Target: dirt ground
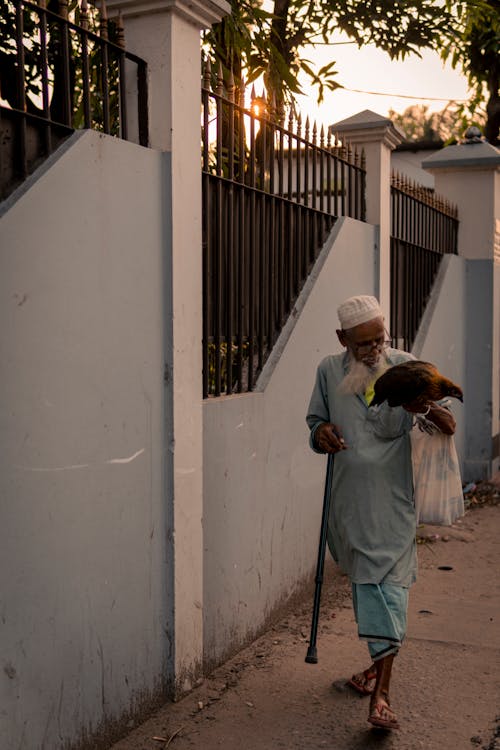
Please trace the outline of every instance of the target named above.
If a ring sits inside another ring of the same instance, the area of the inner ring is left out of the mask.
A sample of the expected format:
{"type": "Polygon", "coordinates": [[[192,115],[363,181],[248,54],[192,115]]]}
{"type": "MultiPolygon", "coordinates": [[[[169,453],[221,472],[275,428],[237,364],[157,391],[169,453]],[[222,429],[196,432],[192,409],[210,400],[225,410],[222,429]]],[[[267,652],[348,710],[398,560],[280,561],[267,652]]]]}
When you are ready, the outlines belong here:
{"type": "Polygon", "coordinates": [[[419,530],[419,581],[411,590],[408,638],[394,664],[391,698],[402,728],[393,734],[371,728],[367,721],[368,703],[344,684],[352,673],[368,665],[366,645],[357,640],[347,579],[329,564],[325,573],[318,639],[318,665],[305,664],[313,595],[240,654],[214,672],[180,702],[166,705],[147,722],[138,727],[109,750],[219,750],[299,750],[373,750],[500,750],[500,602],[499,595],[500,545],[500,478],[497,474],[491,484],[470,488],[466,498],[468,509],[463,519],[450,528],[422,526],[419,530]]]}

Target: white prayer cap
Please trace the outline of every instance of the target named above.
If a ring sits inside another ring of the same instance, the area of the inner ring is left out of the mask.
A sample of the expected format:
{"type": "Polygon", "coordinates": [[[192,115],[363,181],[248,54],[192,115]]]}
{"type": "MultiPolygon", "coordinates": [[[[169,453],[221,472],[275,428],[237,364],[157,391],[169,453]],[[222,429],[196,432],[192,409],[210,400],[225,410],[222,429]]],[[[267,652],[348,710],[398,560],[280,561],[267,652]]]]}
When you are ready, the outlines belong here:
{"type": "Polygon", "coordinates": [[[378,317],[384,317],[378,301],[375,297],[366,295],[360,295],[351,297],[344,301],[338,308],[337,312],[342,330],[349,329],[378,317]]]}

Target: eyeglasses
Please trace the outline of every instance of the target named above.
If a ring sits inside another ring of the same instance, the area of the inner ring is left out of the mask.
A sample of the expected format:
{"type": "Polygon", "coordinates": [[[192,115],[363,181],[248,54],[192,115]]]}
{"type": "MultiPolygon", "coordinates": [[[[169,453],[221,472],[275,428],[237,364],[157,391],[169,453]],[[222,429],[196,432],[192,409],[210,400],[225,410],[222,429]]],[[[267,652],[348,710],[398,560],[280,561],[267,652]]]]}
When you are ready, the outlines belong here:
{"type": "Polygon", "coordinates": [[[392,339],[387,331],[384,332],[389,338],[385,339],[381,338],[370,341],[364,341],[359,343],[350,341],[350,345],[358,355],[363,356],[370,354],[373,349],[375,349],[380,352],[392,346],[392,339]]]}

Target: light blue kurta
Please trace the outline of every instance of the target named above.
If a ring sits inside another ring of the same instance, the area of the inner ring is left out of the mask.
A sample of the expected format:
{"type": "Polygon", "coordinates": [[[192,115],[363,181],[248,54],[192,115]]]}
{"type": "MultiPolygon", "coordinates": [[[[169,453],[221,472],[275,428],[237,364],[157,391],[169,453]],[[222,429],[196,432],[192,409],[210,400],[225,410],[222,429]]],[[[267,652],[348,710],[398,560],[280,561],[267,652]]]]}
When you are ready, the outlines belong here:
{"type": "MultiPolygon", "coordinates": [[[[315,429],[321,422],[331,422],[340,427],[348,449],[335,454],[332,494],[328,533],[328,544],[334,557],[353,583],[389,583],[407,587],[415,581],[417,568],[415,535],[416,523],[413,495],[413,483],[409,432],[412,426],[412,415],[400,407],[390,408],[385,401],[381,406],[369,407],[362,395],[345,395],[338,392],[337,387],[346,374],[347,354],[327,356],[319,365],[306,419],[311,432],[311,446],[319,453],[313,442],[315,429]]],[[[391,366],[412,358],[408,353],[389,348],[385,353],[391,366]]]]}

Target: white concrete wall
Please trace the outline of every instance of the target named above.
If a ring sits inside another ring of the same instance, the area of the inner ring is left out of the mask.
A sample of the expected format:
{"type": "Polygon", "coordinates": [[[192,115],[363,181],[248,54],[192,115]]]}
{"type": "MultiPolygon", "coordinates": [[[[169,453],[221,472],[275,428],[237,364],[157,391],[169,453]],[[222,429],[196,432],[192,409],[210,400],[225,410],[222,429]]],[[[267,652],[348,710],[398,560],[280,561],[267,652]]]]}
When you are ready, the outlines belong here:
{"type": "Polygon", "coordinates": [[[414,151],[406,150],[396,150],[391,153],[391,169],[415,181],[422,186],[429,188],[434,188],[434,179],[432,175],[421,168],[422,160],[435,151],[421,150],[414,151]]]}
{"type": "Polygon", "coordinates": [[[452,399],[452,410],[457,422],[457,430],[455,436],[455,441],[462,467],[467,454],[465,421],[470,393],[474,385],[467,380],[467,366],[468,362],[467,345],[467,260],[454,255],[445,255],[442,260],[412,351],[416,357],[436,364],[442,373],[464,388],[464,404],[452,399]]]}
{"type": "Polygon", "coordinates": [[[488,478],[500,468],[500,237],[498,231],[500,218],[500,152],[485,141],[451,146],[427,158],[423,166],[435,176],[436,191],[457,205],[459,218],[458,254],[468,260],[465,306],[467,317],[466,335],[467,349],[467,378],[468,400],[466,410],[466,445],[464,475],[474,480],[488,478]]]}
{"type": "Polygon", "coordinates": [[[167,527],[163,447],[165,426],[164,371],[164,155],[89,131],[79,134],[26,184],[31,188],[6,205],[0,223],[1,388],[0,393],[0,602],[0,746],[20,750],[50,750],[77,746],[79,740],[110,727],[164,695],[169,659],[169,572],[166,565],[167,527]]]}
{"type": "Polygon", "coordinates": [[[265,388],[259,392],[207,400],[204,404],[204,650],[206,666],[211,666],[221,661],[257,634],[283,601],[301,586],[315,568],[326,462],[324,457],[312,453],[308,446],[308,433],[305,417],[318,363],[326,354],[342,350],[334,333],[338,325],[335,306],[347,296],[358,293],[375,293],[375,227],[348,219],[340,219],[321,255],[314,273],[299,298],[296,311],[276,347],[277,351],[262,378],[265,388]]]}

